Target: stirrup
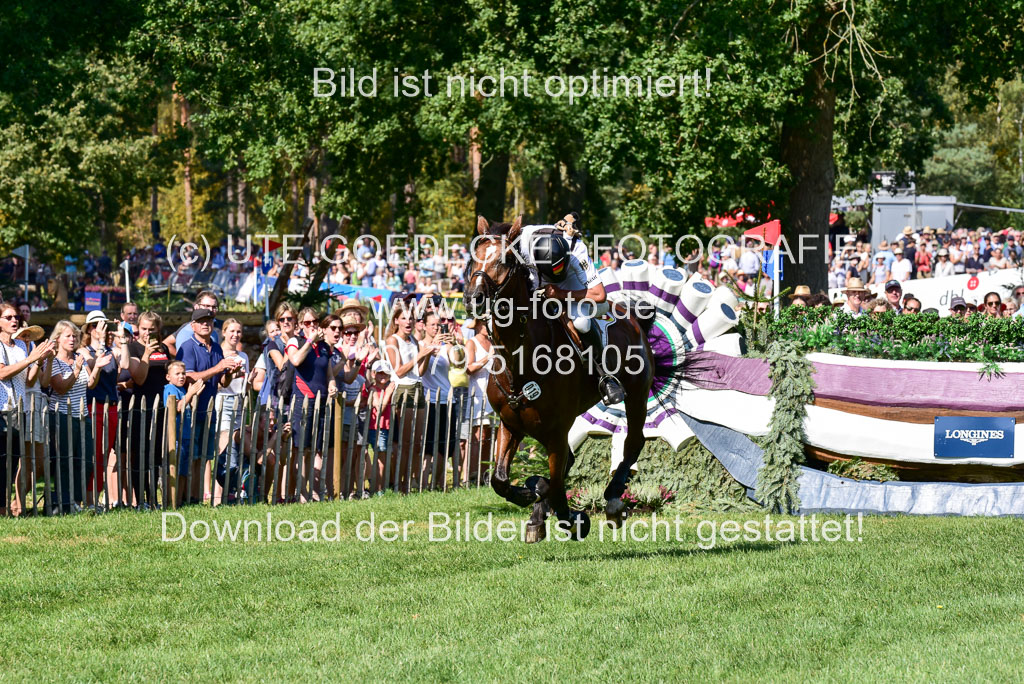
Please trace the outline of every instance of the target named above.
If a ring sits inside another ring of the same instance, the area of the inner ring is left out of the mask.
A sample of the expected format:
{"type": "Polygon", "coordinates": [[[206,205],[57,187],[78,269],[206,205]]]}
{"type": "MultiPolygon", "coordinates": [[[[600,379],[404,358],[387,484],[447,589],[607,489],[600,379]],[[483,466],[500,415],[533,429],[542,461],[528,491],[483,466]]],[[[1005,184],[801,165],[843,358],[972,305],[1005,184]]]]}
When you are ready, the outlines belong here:
{"type": "Polygon", "coordinates": [[[599,382],[599,390],[603,401],[606,406],[621,403],[625,400],[625,393],[621,385],[615,377],[610,375],[604,375],[599,382]]]}

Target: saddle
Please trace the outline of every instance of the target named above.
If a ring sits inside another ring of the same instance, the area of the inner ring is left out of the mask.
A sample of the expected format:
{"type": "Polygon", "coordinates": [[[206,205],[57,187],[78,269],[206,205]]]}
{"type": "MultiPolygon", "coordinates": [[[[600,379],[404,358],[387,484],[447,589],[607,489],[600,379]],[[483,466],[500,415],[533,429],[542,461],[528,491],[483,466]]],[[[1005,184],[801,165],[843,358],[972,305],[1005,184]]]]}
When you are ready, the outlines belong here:
{"type": "Polygon", "coordinates": [[[608,343],[608,327],[613,324],[615,320],[606,320],[595,318],[591,318],[591,333],[587,335],[581,335],[572,323],[567,314],[563,313],[560,319],[570,338],[577,347],[582,351],[589,347],[593,347],[595,342],[600,342],[601,346],[606,346],[608,343]]]}

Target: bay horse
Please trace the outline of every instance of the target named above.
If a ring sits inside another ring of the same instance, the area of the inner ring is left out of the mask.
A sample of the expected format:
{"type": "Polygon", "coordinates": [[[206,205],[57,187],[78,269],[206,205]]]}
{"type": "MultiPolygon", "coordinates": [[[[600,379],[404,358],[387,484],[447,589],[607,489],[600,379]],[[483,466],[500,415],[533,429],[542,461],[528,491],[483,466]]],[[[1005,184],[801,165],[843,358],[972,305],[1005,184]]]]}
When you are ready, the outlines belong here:
{"type": "MultiPolygon", "coordinates": [[[[587,512],[571,510],[567,502],[565,480],[574,459],[568,443],[568,434],[575,419],[600,401],[597,372],[575,354],[570,371],[560,374],[537,359],[545,354],[553,364],[558,349],[568,346],[583,349],[566,313],[554,321],[543,316],[533,293],[529,268],[516,252],[522,228],[520,215],[511,223],[492,224],[480,216],[463,300],[468,316],[490,318],[490,333],[498,361],[488,380],[487,399],[500,418],[492,483],[494,491],[517,506],[534,506],[526,531],[527,544],[545,538],[545,519],[553,511],[569,539],[583,539],[591,529],[587,512]],[[549,478],[530,477],[522,487],[510,484],[509,465],[525,435],[535,438],[547,450],[549,478]],[[524,387],[533,382],[541,389],[538,398],[524,398],[524,387]],[[499,315],[503,307],[510,315],[499,315]],[[540,365],[548,372],[537,372],[540,365]]],[[[624,455],[604,493],[607,517],[617,527],[624,519],[625,504],[620,500],[643,446],[647,403],[654,375],[654,362],[646,336],[653,319],[623,307],[608,328],[607,348],[618,347],[618,359],[631,358],[628,375],[624,367],[608,369],[620,382],[626,394],[625,409],[628,429],[624,446],[624,455]],[[626,356],[630,350],[641,350],[642,367],[636,368],[636,355],[626,356]]]]}

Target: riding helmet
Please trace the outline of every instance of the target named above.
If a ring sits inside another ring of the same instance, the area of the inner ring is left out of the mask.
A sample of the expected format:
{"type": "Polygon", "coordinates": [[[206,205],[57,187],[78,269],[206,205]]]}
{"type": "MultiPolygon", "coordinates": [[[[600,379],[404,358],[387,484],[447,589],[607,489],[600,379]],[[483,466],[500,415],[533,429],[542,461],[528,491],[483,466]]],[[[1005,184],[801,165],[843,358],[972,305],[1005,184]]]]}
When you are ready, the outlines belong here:
{"type": "Polygon", "coordinates": [[[560,282],[564,280],[568,271],[568,262],[570,250],[568,243],[560,234],[541,234],[534,239],[532,252],[534,263],[541,274],[551,281],[560,282]]]}

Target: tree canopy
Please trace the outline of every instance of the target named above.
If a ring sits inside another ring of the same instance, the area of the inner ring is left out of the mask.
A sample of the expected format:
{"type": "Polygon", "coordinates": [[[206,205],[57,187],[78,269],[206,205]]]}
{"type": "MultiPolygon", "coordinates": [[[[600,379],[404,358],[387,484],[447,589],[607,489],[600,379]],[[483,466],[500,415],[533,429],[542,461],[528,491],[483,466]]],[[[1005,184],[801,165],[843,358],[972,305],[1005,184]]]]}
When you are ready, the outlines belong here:
{"type": "MultiPolygon", "coordinates": [[[[998,97],[1021,111],[1021,90],[1007,91],[1024,61],[1021,36],[1024,1],[914,4],[903,0],[725,0],[708,4],[665,0],[458,2],[426,4],[404,0],[163,0],[69,3],[60,0],[44,8],[22,0],[0,20],[5,57],[0,78],[0,248],[6,251],[26,240],[57,253],[116,238],[155,186],[165,193],[185,182],[201,198],[196,210],[214,217],[203,230],[239,231],[243,204],[247,229],[292,230],[306,215],[351,216],[353,230],[388,230],[410,216],[437,230],[472,224],[472,209],[549,221],[569,209],[582,210],[592,230],[677,235],[702,232],[704,217],[742,206],[781,219],[792,245],[798,233],[824,234],[836,180],[863,187],[872,169],[915,169],[941,182],[943,165],[984,171],[990,160],[1014,168],[1012,115],[1002,119],[1000,145],[975,145],[970,122],[957,122],[952,110],[981,111],[998,97]],[[556,97],[447,97],[444,88],[448,76],[499,76],[500,72],[549,76],[689,77],[687,90],[676,97],[556,97]],[[377,71],[376,97],[313,97],[315,68],[362,76],[377,71]],[[394,97],[392,77],[420,77],[429,70],[435,96],[394,97]],[[929,159],[936,144],[961,151],[929,159]]],[[[820,288],[824,272],[818,260],[792,271],[801,281],[820,288]]],[[[1012,181],[1000,197],[1014,198],[1012,181]]]]}

